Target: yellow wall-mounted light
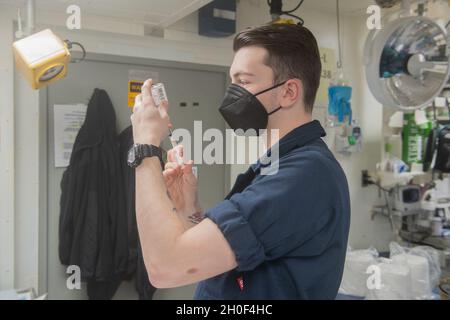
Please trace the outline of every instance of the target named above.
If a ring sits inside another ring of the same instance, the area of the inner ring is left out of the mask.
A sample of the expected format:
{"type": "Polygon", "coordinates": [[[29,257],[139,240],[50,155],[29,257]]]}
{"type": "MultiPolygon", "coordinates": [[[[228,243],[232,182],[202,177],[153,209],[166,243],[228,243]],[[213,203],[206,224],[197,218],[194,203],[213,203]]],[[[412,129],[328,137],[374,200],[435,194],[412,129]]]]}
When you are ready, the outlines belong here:
{"type": "Polygon", "coordinates": [[[54,82],[66,76],[67,72],[67,68],[71,55],[67,44],[53,33],[50,29],[47,29],[19,40],[13,43],[13,50],[17,69],[23,74],[33,89],[37,89],[54,82]]]}

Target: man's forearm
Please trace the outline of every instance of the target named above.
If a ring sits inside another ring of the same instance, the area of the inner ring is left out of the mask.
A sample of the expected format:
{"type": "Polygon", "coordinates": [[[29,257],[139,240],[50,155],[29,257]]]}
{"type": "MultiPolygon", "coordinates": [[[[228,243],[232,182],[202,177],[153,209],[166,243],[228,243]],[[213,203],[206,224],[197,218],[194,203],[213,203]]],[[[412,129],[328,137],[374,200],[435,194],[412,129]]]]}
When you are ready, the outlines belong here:
{"type": "Polygon", "coordinates": [[[173,211],[174,205],[168,196],[160,164],[159,159],[154,157],[144,159],[142,163],[136,169],[136,208],[137,222],[143,254],[147,267],[156,267],[163,266],[172,261],[177,240],[185,230],[184,226],[178,215],[173,211]]]}

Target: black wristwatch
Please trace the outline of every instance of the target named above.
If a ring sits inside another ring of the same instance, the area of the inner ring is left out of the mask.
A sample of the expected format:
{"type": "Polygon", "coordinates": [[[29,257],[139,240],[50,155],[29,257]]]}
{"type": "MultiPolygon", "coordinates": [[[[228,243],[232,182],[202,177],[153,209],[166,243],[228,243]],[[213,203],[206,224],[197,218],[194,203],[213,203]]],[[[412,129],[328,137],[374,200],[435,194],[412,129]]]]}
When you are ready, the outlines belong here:
{"type": "Polygon", "coordinates": [[[156,156],[161,162],[162,158],[162,149],[153,145],[141,144],[134,144],[130,149],[128,152],[127,162],[129,167],[135,168],[140,165],[143,159],[147,157],[152,157],[156,156]]]}

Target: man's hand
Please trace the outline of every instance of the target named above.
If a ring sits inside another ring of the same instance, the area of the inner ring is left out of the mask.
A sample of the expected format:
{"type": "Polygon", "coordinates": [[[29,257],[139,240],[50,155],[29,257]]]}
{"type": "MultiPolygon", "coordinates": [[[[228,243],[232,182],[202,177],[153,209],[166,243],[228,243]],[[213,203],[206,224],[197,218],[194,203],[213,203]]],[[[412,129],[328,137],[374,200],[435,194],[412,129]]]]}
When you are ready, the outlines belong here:
{"type": "Polygon", "coordinates": [[[170,120],[167,112],[168,110],[168,101],[162,101],[159,107],[156,106],[151,93],[152,80],[148,79],[144,83],[141,90],[141,94],[136,97],[135,104],[131,118],[133,129],[133,133],[134,143],[141,144],[149,144],[159,146],[168,134],[170,124],[170,120]]]}
{"type": "Polygon", "coordinates": [[[182,165],[179,165],[176,160],[176,151],[181,158],[183,157],[183,146],[179,145],[174,149],[168,150],[168,161],[165,166],[163,174],[169,195],[178,213],[185,219],[194,214],[200,214],[202,210],[199,204],[198,195],[198,182],[192,171],[193,162],[190,161],[182,165]]]}

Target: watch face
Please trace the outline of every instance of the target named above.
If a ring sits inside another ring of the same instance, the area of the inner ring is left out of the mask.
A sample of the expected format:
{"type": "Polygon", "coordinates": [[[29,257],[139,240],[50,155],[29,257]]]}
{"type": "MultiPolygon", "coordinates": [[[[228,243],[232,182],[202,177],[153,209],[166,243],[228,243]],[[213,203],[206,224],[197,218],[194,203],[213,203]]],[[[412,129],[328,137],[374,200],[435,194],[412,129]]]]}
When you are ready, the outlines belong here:
{"type": "Polygon", "coordinates": [[[128,166],[135,168],[141,163],[144,158],[148,157],[152,157],[157,156],[160,160],[162,156],[161,150],[160,148],[152,145],[144,145],[136,144],[132,146],[128,152],[127,159],[128,166]]]}
{"type": "Polygon", "coordinates": [[[137,150],[136,146],[133,145],[128,152],[127,161],[127,162],[130,167],[136,167],[137,163],[136,150],[137,150]]]}
{"type": "Polygon", "coordinates": [[[135,160],[135,151],[133,147],[132,146],[128,152],[128,156],[127,160],[129,164],[132,164],[135,160]]]}

